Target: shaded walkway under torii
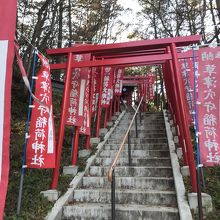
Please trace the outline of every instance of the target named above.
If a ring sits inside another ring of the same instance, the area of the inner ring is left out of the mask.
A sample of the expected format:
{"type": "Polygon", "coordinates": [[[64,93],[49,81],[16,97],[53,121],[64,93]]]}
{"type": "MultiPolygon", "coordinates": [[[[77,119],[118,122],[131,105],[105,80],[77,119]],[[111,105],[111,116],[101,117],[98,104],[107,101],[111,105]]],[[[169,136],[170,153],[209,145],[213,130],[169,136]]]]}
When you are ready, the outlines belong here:
{"type": "MultiPolygon", "coordinates": [[[[187,46],[199,42],[202,37],[196,34],[195,36],[168,38],[153,40],[134,41],[122,43],[99,45],[84,45],[67,48],[48,49],[47,51],[48,55],[53,56],[67,57],[67,62],[50,64],[51,70],[58,70],[62,69],[66,70],[66,77],[63,95],[63,101],[62,105],[57,145],[56,166],[53,173],[53,180],[51,186],[52,189],[57,188],[60,160],[64,135],[65,119],[67,108],[67,101],[71,78],[71,72],[72,68],[90,67],[90,68],[107,66],[116,67],[144,66],[149,65],[162,65],[164,81],[169,105],[178,126],[180,143],[183,151],[184,161],[185,165],[189,165],[190,170],[190,174],[193,191],[197,192],[196,183],[196,173],[195,164],[191,140],[190,133],[187,123],[186,116],[186,111],[184,107],[184,99],[180,73],[178,66],[178,59],[188,58],[192,57],[192,53],[181,53],[180,47],[187,46]],[[73,60],[73,54],[91,54],[91,59],[87,61],[77,62],[73,60]]],[[[99,137],[101,108],[101,99],[99,97],[98,104],[97,115],[96,134],[99,137]]],[[[103,68],[101,68],[100,76],[103,81],[103,68]]]]}
{"type": "Polygon", "coordinates": [[[126,101],[127,106],[132,107],[132,104],[135,103],[139,103],[142,96],[143,96],[143,100],[142,104],[140,108],[140,111],[147,111],[147,102],[153,100],[154,100],[155,96],[154,91],[154,84],[156,77],[154,73],[153,75],[150,71],[149,73],[146,73],[146,75],[124,76],[123,80],[123,84],[122,99],[126,101]]]}

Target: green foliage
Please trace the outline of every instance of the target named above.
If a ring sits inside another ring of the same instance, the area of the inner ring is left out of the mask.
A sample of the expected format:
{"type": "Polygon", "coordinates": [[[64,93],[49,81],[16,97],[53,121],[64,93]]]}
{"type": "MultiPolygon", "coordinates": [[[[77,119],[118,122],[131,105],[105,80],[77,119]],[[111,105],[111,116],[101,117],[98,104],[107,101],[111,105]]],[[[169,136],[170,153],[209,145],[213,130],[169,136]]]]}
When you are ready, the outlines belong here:
{"type": "Polygon", "coordinates": [[[141,75],[145,75],[150,72],[151,68],[151,66],[136,66],[138,67],[133,67],[125,68],[125,76],[132,76],[141,75]]]}

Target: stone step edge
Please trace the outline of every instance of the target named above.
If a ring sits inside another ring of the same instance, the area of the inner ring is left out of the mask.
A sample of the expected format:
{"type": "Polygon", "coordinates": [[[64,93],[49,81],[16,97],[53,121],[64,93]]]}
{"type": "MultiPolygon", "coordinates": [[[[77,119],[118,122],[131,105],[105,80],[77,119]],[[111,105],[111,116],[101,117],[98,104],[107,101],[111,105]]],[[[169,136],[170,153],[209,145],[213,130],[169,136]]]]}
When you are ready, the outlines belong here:
{"type": "Polygon", "coordinates": [[[186,192],[183,180],[182,175],[180,172],[180,167],[178,159],[175,148],[175,145],[173,140],[173,136],[170,125],[168,121],[168,117],[166,115],[166,110],[163,110],[163,112],[165,124],[167,136],[169,149],[170,150],[171,166],[172,164],[174,183],[176,191],[179,214],[181,220],[193,220],[189,205],[186,199],[186,192]]]}
{"type": "MultiPolygon", "coordinates": [[[[154,159],[163,160],[170,160],[170,157],[149,157],[143,156],[145,157],[136,157],[131,159],[134,160],[145,160],[143,159],[149,160],[150,158],[150,160],[154,159]]],[[[104,160],[108,159],[112,159],[113,161],[113,158],[111,157],[106,158],[104,157],[98,157],[100,156],[96,157],[96,161],[98,159],[106,159],[104,160]]],[[[128,159],[128,157],[120,157],[119,162],[121,158],[123,160],[128,159]]]]}
{"type": "MultiPolygon", "coordinates": [[[[174,180],[174,178],[172,177],[135,177],[137,178],[131,177],[126,177],[116,176],[116,181],[119,180],[130,179],[134,180],[133,179],[136,181],[137,179],[137,181],[142,180],[174,180]]],[[[108,177],[106,176],[107,177],[103,176],[84,176],[83,179],[90,179],[88,178],[95,179],[102,179],[106,180],[104,179],[108,180],[108,177]]]]}
{"type": "MultiPolygon", "coordinates": [[[[138,143],[138,145],[164,145],[165,147],[165,144],[167,148],[168,147],[168,143],[167,142],[165,143],[138,143]]],[[[114,145],[118,144],[118,146],[122,143],[106,143],[105,146],[114,145]]],[[[131,146],[137,145],[137,143],[131,143],[131,146]]],[[[125,143],[125,147],[126,146],[129,144],[125,143]]]]}
{"type": "MultiPolygon", "coordinates": [[[[128,169],[130,168],[137,169],[135,168],[140,169],[138,168],[143,169],[153,169],[151,168],[158,169],[172,169],[172,167],[170,166],[157,166],[159,167],[151,166],[129,166],[131,167],[127,166],[116,166],[115,169],[120,168],[120,169],[123,168],[128,168],[128,169]]],[[[110,168],[110,166],[104,166],[100,167],[100,166],[91,165],[90,168],[93,167],[97,167],[105,169],[110,168]]]]}
{"type": "MultiPolygon", "coordinates": [[[[152,152],[166,152],[166,153],[170,151],[168,150],[151,150],[145,149],[147,150],[143,149],[145,150],[131,149],[132,152],[137,151],[152,152]]],[[[119,149],[111,150],[113,149],[109,150],[109,149],[106,150],[104,147],[103,149],[100,153],[107,151],[111,153],[111,151],[113,152],[117,152],[118,150],[119,149]]],[[[125,149],[127,150],[122,150],[121,153],[127,152],[129,150],[125,149]]]]}
{"type": "MultiPolygon", "coordinates": [[[[124,193],[139,194],[137,193],[146,194],[169,194],[176,195],[176,192],[172,190],[149,190],[141,189],[143,190],[139,189],[116,189],[116,194],[119,193],[124,193]]],[[[111,193],[111,189],[109,188],[93,188],[95,189],[88,188],[85,188],[81,189],[75,189],[74,192],[86,192],[91,191],[96,192],[111,193]]]]}
{"type": "MultiPolygon", "coordinates": [[[[134,204],[136,205],[128,204],[116,204],[116,211],[118,210],[125,211],[129,211],[133,210],[153,212],[169,212],[178,213],[178,209],[174,207],[166,206],[154,206],[140,205],[134,204]]],[[[94,203],[77,203],[73,205],[66,205],[65,204],[64,209],[67,208],[75,209],[73,208],[88,209],[108,209],[106,210],[111,209],[111,205],[110,204],[94,203]]]]}

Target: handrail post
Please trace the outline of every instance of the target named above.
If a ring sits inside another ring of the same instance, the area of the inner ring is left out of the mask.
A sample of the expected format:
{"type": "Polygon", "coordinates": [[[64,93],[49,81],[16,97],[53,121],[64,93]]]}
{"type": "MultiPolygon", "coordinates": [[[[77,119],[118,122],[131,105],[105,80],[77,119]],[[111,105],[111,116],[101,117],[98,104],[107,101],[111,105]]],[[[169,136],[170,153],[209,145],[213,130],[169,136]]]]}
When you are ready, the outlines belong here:
{"type": "Polygon", "coordinates": [[[137,114],[135,117],[135,126],[136,134],[136,138],[138,138],[137,123],[137,114]]]}
{"type": "Polygon", "coordinates": [[[131,152],[130,139],[130,130],[128,133],[128,154],[129,166],[131,166],[131,152]]]}
{"type": "Polygon", "coordinates": [[[112,208],[111,206],[112,210],[111,209],[112,212],[112,220],[115,220],[115,177],[114,168],[112,171],[112,175],[111,190],[111,204],[112,208]]]}

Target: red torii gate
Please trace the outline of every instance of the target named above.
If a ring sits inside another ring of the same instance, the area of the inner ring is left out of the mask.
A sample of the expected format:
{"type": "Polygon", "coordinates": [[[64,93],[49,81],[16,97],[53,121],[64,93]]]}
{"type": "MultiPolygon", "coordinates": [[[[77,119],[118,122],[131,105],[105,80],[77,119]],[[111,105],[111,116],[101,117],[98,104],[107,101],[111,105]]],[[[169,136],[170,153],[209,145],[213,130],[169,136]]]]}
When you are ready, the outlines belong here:
{"type": "Polygon", "coordinates": [[[149,75],[137,75],[133,76],[124,76],[123,82],[123,86],[136,86],[138,89],[137,97],[139,102],[141,98],[141,96],[144,96],[143,102],[144,100],[144,106],[141,106],[140,109],[141,111],[145,111],[147,109],[146,105],[147,101],[149,100],[149,98],[146,93],[147,86],[149,86],[149,75]],[[142,89],[141,90],[142,85],[144,91],[141,91],[142,89]]]}
{"type": "MultiPolygon", "coordinates": [[[[182,88],[180,72],[178,68],[178,59],[193,57],[191,53],[179,53],[180,51],[177,47],[187,46],[194,43],[198,43],[202,37],[198,35],[193,36],[168,38],[152,40],[134,41],[123,43],[119,43],[100,45],[83,45],[75,47],[66,48],[48,49],[47,52],[49,56],[68,56],[67,62],[50,65],[51,70],[66,69],[66,75],[60,121],[57,145],[56,166],[53,173],[53,178],[51,186],[52,189],[57,188],[61,154],[64,134],[65,121],[65,117],[67,109],[67,100],[71,77],[71,72],[72,68],[93,67],[102,67],[100,77],[103,78],[103,66],[121,66],[125,67],[158,64],[162,65],[165,84],[169,103],[175,119],[178,128],[181,146],[183,150],[184,160],[184,164],[189,165],[192,187],[194,192],[197,192],[196,181],[196,171],[190,133],[186,118],[186,110],[184,106],[183,88],[182,88]],[[90,61],[74,62],[72,58],[73,54],[84,54],[86,53],[90,53],[92,58],[90,61]]],[[[101,111],[100,104],[100,98],[99,98],[97,114],[97,122],[96,133],[99,134],[100,122],[100,115],[101,111]]],[[[100,93],[102,92],[100,88],[100,93]]]]}

